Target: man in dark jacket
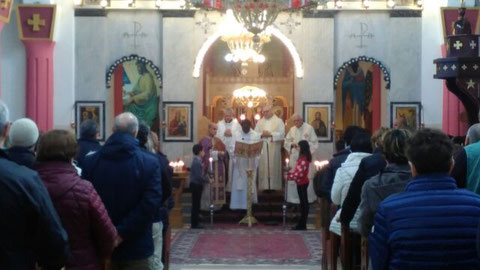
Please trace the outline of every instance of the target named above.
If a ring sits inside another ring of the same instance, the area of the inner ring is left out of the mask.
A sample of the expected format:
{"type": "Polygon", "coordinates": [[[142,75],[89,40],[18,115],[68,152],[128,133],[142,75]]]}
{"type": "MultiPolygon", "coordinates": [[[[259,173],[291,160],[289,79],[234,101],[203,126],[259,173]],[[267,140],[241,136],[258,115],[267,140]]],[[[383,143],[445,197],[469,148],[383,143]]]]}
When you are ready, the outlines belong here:
{"type": "Polygon", "coordinates": [[[89,119],[82,122],[80,126],[80,138],[77,142],[78,146],[78,153],[75,159],[77,162],[78,167],[83,168],[84,159],[86,155],[93,153],[99,150],[101,146],[97,139],[98,135],[98,127],[97,123],[93,120],[89,119]]]}
{"type": "Polygon", "coordinates": [[[392,195],[381,203],[375,216],[373,230],[369,238],[369,252],[374,270],[381,269],[480,269],[480,261],[476,252],[476,233],[480,211],[480,196],[472,192],[462,189],[457,189],[456,182],[449,174],[453,166],[452,152],[454,147],[448,137],[440,131],[425,129],[417,132],[408,142],[406,152],[411,169],[413,178],[407,185],[405,192],[392,195]]]}
{"type": "Polygon", "coordinates": [[[152,235],[152,225],[157,217],[162,198],[161,177],[161,170],[157,160],[149,154],[142,151],[136,138],[138,130],[138,120],[132,113],[123,113],[115,118],[114,127],[114,132],[100,150],[86,157],[82,177],[92,182],[105,205],[111,219],[122,241],[112,255],[112,269],[125,269],[137,267],[141,269],[152,269],[154,247],[152,235]]]}
{"type": "MultiPolygon", "coordinates": [[[[69,253],[67,242],[67,235],[62,226],[48,194],[37,173],[27,168],[8,160],[6,154],[0,150],[0,268],[7,270],[28,270],[35,269],[35,263],[46,269],[59,269],[66,263],[69,253]]],[[[0,145],[3,145],[9,131],[8,110],[5,104],[0,101],[0,145]]]]}
{"type": "Polygon", "coordinates": [[[27,118],[22,118],[13,122],[10,129],[9,138],[9,142],[11,146],[7,151],[7,154],[10,160],[20,165],[22,165],[32,169],[35,162],[35,156],[34,149],[38,139],[39,133],[37,125],[31,120],[27,118]]]}
{"type": "Polygon", "coordinates": [[[351,152],[350,148],[350,144],[353,137],[359,132],[366,132],[365,130],[357,126],[348,126],[345,131],[343,138],[347,147],[343,150],[333,155],[333,158],[329,162],[325,170],[324,178],[320,186],[320,195],[325,198],[331,201],[331,191],[333,184],[333,180],[334,180],[337,169],[340,168],[342,163],[346,160],[348,156],[351,152]]]}

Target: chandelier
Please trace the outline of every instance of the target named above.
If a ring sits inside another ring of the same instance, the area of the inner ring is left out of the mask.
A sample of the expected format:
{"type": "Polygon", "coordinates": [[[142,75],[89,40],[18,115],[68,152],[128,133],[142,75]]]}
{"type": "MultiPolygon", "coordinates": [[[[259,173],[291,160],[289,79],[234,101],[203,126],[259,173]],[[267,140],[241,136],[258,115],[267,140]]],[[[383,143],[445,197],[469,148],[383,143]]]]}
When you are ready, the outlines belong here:
{"type": "Polygon", "coordinates": [[[226,13],[226,18],[221,28],[222,34],[222,41],[226,42],[230,51],[225,57],[226,62],[237,62],[239,61],[244,62],[251,61],[255,63],[263,63],[265,60],[265,56],[261,54],[264,44],[270,42],[271,35],[265,31],[256,36],[259,37],[255,43],[254,39],[255,35],[250,32],[237,22],[233,14],[233,11],[229,9],[226,13]]]}
{"type": "Polygon", "coordinates": [[[236,103],[242,106],[250,108],[256,107],[267,102],[267,98],[266,93],[264,90],[257,87],[251,86],[245,86],[239,89],[238,89],[233,92],[234,99],[236,103]]]}
{"type": "Polygon", "coordinates": [[[255,35],[254,41],[258,40],[258,35],[264,31],[274,22],[281,11],[288,9],[291,1],[285,0],[226,0],[227,7],[233,10],[233,13],[237,21],[244,26],[247,30],[255,35]]]}

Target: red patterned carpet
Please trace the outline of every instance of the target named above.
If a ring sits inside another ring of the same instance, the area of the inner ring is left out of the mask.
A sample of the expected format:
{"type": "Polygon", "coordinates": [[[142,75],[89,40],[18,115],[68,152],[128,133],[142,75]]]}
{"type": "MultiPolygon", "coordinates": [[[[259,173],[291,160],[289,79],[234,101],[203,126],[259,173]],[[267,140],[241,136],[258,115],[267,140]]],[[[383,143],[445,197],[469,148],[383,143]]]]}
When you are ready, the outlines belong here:
{"type": "Polygon", "coordinates": [[[320,231],[294,231],[269,228],[271,229],[257,228],[250,229],[246,228],[244,229],[187,230],[181,231],[173,238],[171,254],[171,263],[178,264],[253,264],[257,265],[268,264],[309,265],[320,265],[322,253],[320,231]]]}

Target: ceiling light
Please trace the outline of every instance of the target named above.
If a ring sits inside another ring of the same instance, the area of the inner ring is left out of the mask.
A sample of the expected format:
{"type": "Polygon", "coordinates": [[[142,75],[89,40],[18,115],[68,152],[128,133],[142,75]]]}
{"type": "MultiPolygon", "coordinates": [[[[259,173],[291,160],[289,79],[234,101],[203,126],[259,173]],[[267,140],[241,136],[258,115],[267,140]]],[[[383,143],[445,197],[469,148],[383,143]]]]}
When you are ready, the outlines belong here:
{"type": "Polygon", "coordinates": [[[335,2],[335,6],[338,8],[342,8],[343,3],[342,0],[336,0],[335,2]]]}
{"type": "Polygon", "coordinates": [[[83,4],[83,0],[73,0],[74,5],[79,6],[83,4]]]}
{"type": "Polygon", "coordinates": [[[370,8],[371,4],[371,1],[369,0],[363,0],[363,5],[366,9],[370,8]]]}
{"type": "Polygon", "coordinates": [[[396,3],[395,2],[394,0],[388,0],[387,2],[387,6],[390,8],[394,8],[396,3]]]}
{"type": "Polygon", "coordinates": [[[417,0],[416,3],[418,7],[422,7],[424,2],[423,0],[417,0]]]}
{"type": "Polygon", "coordinates": [[[160,7],[162,3],[162,0],[156,0],[155,5],[157,6],[155,7],[160,7]]]}
{"type": "Polygon", "coordinates": [[[100,6],[103,8],[105,8],[109,5],[109,1],[107,0],[101,0],[100,2],[100,6]]]}
{"type": "Polygon", "coordinates": [[[133,6],[134,6],[135,2],[135,0],[127,0],[127,2],[130,7],[133,6]]]}

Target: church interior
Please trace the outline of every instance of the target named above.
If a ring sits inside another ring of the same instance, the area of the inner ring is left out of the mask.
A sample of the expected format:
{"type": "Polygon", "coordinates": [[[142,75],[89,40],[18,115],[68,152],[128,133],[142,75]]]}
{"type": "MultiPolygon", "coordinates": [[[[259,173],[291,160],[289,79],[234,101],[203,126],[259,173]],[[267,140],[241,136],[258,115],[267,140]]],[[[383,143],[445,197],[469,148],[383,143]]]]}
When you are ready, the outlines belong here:
{"type": "MultiPolygon", "coordinates": [[[[338,167],[353,159],[354,140],[360,133],[348,139],[349,127],[355,126],[368,135],[369,155],[376,150],[375,138],[380,130],[406,130],[409,136],[425,130],[439,130],[461,149],[469,135],[469,128],[479,123],[480,93],[479,52],[480,0],[149,0],[0,0],[0,100],[8,107],[11,137],[15,120],[29,118],[36,124],[40,139],[51,130],[68,130],[80,142],[85,121],[92,120],[96,123],[96,141],[105,147],[119,130],[120,115],[132,115],[140,126],[145,125],[157,138],[156,151],[169,158],[164,170],[170,170],[171,207],[163,224],[160,257],[163,266],[152,268],[116,268],[114,262],[122,243],[116,249],[111,266],[109,258],[101,269],[169,269],[176,270],[217,269],[380,269],[372,254],[372,239],[345,225],[340,215],[348,186],[338,204],[333,196],[340,168],[324,194],[325,176],[337,154],[346,149],[353,152],[338,167]],[[206,182],[197,186],[194,174],[196,161],[201,167],[206,182]],[[300,162],[306,158],[309,165],[302,177],[300,162]],[[333,221],[340,225],[338,233],[333,233],[333,221]]],[[[14,138],[7,138],[1,149],[13,147],[14,138]]],[[[358,176],[359,159],[347,185],[358,176]]],[[[88,169],[77,164],[83,179],[88,169]]],[[[110,215],[112,209],[97,189],[110,215]]],[[[120,235],[122,226],[110,216],[120,235]]],[[[356,207],[363,204],[358,190],[356,207]]],[[[148,134],[147,145],[155,143],[148,134]]]]}

